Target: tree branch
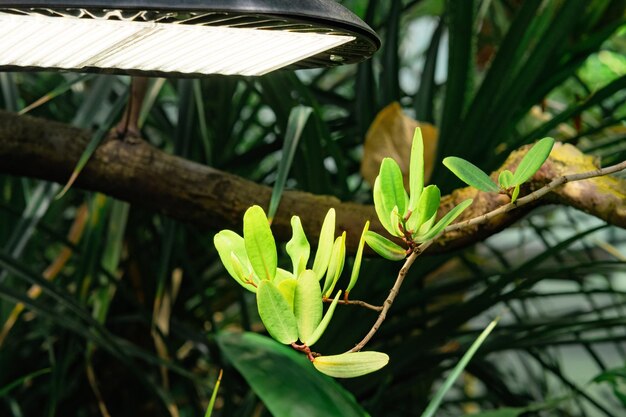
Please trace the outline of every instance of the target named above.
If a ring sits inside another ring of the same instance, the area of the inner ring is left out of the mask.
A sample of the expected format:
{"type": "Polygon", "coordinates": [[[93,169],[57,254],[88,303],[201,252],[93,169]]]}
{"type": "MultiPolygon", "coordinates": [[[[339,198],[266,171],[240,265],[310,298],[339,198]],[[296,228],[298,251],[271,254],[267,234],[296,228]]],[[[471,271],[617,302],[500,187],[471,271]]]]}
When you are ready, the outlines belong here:
{"type": "MultiPolygon", "coordinates": [[[[132,143],[109,139],[97,150],[76,182],[76,187],[101,192],[124,201],[156,211],[190,224],[207,229],[231,228],[240,231],[243,214],[250,205],[257,204],[267,207],[271,193],[270,188],[212,168],[165,153],[144,142],[132,143]]],[[[66,182],[85,148],[90,136],[89,132],[56,122],[0,111],[0,173],[38,178],[62,183],[66,182]]],[[[538,204],[553,203],[575,207],[626,229],[626,181],[610,177],[602,177],[589,180],[570,183],[555,189],[542,200],[507,214],[494,217],[479,225],[447,233],[430,249],[429,253],[452,250],[481,240],[505,228],[522,217],[538,204]]],[[[378,223],[373,206],[342,202],[333,196],[322,196],[296,191],[286,191],[272,226],[277,238],[287,240],[291,237],[290,217],[295,214],[300,215],[311,242],[316,242],[326,211],[333,206],[337,212],[337,228],[348,232],[348,249],[355,252],[364,222],[370,220],[374,231],[384,233],[382,226],[378,223]]],[[[527,194],[563,175],[594,170],[598,168],[592,159],[571,146],[557,144],[551,157],[520,195],[527,194]]],[[[469,187],[457,190],[442,199],[443,213],[466,198],[474,198],[474,203],[464,214],[465,219],[477,217],[491,211],[507,202],[505,196],[480,192],[469,187]]],[[[503,169],[514,169],[523,154],[523,150],[514,152],[503,165],[503,169]]]]}

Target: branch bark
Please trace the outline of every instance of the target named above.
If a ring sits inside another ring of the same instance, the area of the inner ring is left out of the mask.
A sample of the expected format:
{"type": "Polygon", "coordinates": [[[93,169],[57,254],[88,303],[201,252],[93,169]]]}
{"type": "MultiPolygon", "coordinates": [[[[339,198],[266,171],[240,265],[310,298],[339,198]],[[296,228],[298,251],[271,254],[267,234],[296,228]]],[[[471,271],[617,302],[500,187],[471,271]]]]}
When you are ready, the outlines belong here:
{"type": "MultiPolygon", "coordinates": [[[[111,139],[103,143],[86,166],[75,185],[83,189],[101,192],[124,201],[153,210],[204,229],[231,228],[240,231],[243,214],[250,205],[257,204],[267,208],[271,193],[270,188],[218,170],[165,153],[144,142],[132,143],[111,139]]],[[[89,139],[91,133],[61,123],[0,111],[0,173],[36,178],[63,183],[69,178],[89,139]]],[[[479,241],[505,228],[522,217],[539,204],[553,203],[575,207],[620,227],[626,228],[626,181],[610,176],[565,184],[536,203],[492,219],[475,227],[449,232],[430,248],[429,253],[448,251],[479,241]]],[[[311,241],[316,242],[326,211],[333,206],[337,212],[337,228],[348,232],[348,249],[355,252],[365,220],[370,220],[374,231],[383,233],[382,226],[378,223],[373,206],[342,202],[333,196],[323,196],[297,191],[286,191],[272,226],[278,239],[288,240],[291,234],[290,216],[298,214],[311,241]]],[[[572,146],[557,144],[549,160],[528,184],[521,195],[540,188],[555,178],[567,174],[590,171],[598,168],[592,158],[585,155],[572,146]]],[[[477,217],[507,202],[507,197],[483,192],[467,187],[455,191],[442,199],[443,213],[466,198],[474,198],[474,204],[464,212],[463,219],[477,217]]],[[[511,154],[501,169],[514,169],[524,153],[523,148],[511,154]]]]}

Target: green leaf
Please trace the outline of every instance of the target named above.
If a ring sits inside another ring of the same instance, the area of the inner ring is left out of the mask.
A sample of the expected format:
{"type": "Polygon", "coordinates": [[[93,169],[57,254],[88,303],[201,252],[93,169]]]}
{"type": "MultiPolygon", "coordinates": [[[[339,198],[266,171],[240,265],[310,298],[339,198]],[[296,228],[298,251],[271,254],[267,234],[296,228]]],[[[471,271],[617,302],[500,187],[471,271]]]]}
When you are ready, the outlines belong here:
{"type": "Polygon", "coordinates": [[[298,336],[301,341],[307,340],[314,332],[322,319],[323,309],[322,293],[320,287],[319,281],[312,270],[305,270],[299,275],[295,289],[294,309],[298,330],[298,336]]]}
{"type": "Polygon", "coordinates": [[[520,190],[520,186],[519,184],[514,187],[511,197],[511,203],[513,203],[517,200],[520,190]]]}
{"type": "Polygon", "coordinates": [[[51,368],[45,368],[33,372],[19,378],[4,386],[0,387],[0,398],[7,396],[12,390],[21,386],[28,382],[32,382],[32,378],[33,379],[41,375],[47,374],[51,372],[51,368]]]}
{"type": "Polygon", "coordinates": [[[258,283],[258,279],[254,274],[247,255],[245,247],[244,239],[236,233],[230,230],[223,230],[214,236],[214,245],[224,266],[229,274],[241,285],[249,291],[256,292],[256,287],[246,282],[249,278],[258,283]]]}
{"type": "Polygon", "coordinates": [[[429,223],[432,218],[436,216],[440,202],[440,189],[435,185],[430,185],[425,188],[419,200],[419,203],[416,209],[416,212],[412,213],[407,222],[407,228],[415,235],[426,232],[430,229],[430,225],[426,228],[422,229],[422,225],[429,223]]]}
{"type": "Polygon", "coordinates": [[[409,186],[410,196],[408,208],[409,211],[414,212],[417,208],[424,185],[424,145],[421,130],[418,126],[415,130],[413,139],[410,158],[409,179],[409,186]]]}
{"type": "MultiPolygon", "coordinates": [[[[382,220],[383,217],[390,218],[394,207],[398,207],[398,212],[400,216],[404,216],[408,205],[408,197],[404,189],[402,173],[396,161],[390,158],[384,158],[381,164],[379,174],[375,183],[375,188],[379,187],[379,198],[375,198],[374,202],[376,211],[381,223],[385,224],[382,220]]],[[[387,230],[394,235],[398,235],[392,222],[387,230]]]]}
{"type": "Polygon", "coordinates": [[[320,234],[317,250],[312,269],[315,273],[319,280],[321,280],[328,267],[332,252],[334,239],[335,227],[335,218],[336,216],[335,211],[332,207],[327,213],[324,220],[320,234]]]}
{"type": "Polygon", "coordinates": [[[295,314],[295,293],[297,284],[297,280],[294,278],[290,278],[284,280],[277,284],[275,284],[283,297],[285,298],[291,309],[295,314]]]}
{"type": "Polygon", "coordinates": [[[127,90],[117,98],[110,111],[106,119],[93,134],[75,167],[71,175],[66,184],[56,197],[56,199],[62,198],[72,186],[94,153],[115,123],[119,118],[127,101],[129,93],[127,90]]]}
{"type": "Polygon", "coordinates": [[[221,382],[223,372],[221,369],[220,371],[214,387],[213,391],[204,417],[211,417],[214,407],[219,389],[221,382]]]}
{"type": "Polygon", "coordinates": [[[433,398],[429,403],[426,409],[420,417],[432,417],[439,407],[444,397],[464,370],[479,348],[497,324],[498,320],[496,319],[490,323],[474,342],[455,367],[446,379],[444,383],[438,390],[433,398]]]}
{"type": "Polygon", "coordinates": [[[286,245],[286,250],[292,261],[293,269],[293,275],[298,276],[305,270],[310,254],[310,246],[305,233],[302,227],[301,221],[298,216],[294,216],[291,218],[292,236],[290,240],[286,245]]]}
{"type": "Polygon", "coordinates": [[[419,242],[425,242],[435,238],[453,221],[468,207],[472,204],[473,200],[471,199],[467,199],[455,207],[451,210],[428,232],[424,235],[415,237],[415,240],[419,242]]]}
{"type": "Polygon", "coordinates": [[[310,115],[313,111],[312,107],[300,106],[296,106],[290,112],[287,124],[285,137],[283,143],[282,154],[279,163],[277,177],[275,184],[273,188],[268,211],[268,215],[270,223],[274,217],[279,205],[285,186],[286,180],[294,158],[297,147],[310,115]]]}
{"type": "Polygon", "coordinates": [[[484,192],[498,192],[499,190],[497,186],[485,172],[468,161],[457,157],[448,157],[443,160],[443,164],[460,179],[467,184],[484,192]]]}
{"type": "Polygon", "coordinates": [[[224,355],[242,375],[250,386],[263,402],[271,414],[275,417],[305,416],[310,417],[364,417],[368,414],[358,405],[353,396],[334,380],[317,372],[305,356],[296,352],[292,349],[281,345],[266,337],[252,333],[237,334],[229,333],[222,333],[217,336],[218,344],[224,355]]]}
{"type": "Polygon", "coordinates": [[[345,257],[346,249],[345,244],[346,236],[346,232],[344,231],[341,236],[336,239],[334,244],[330,261],[324,284],[323,294],[327,297],[333,290],[343,270],[345,262],[345,257]]]}
{"type": "Polygon", "coordinates": [[[527,153],[519,164],[514,174],[512,184],[510,185],[521,185],[533,176],[543,164],[549,156],[554,144],[554,138],[546,137],[537,142],[527,153]]]}
{"type": "Polygon", "coordinates": [[[396,235],[395,228],[396,227],[392,227],[391,212],[386,212],[383,193],[381,186],[381,181],[379,175],[375,180],[373,190],[373,197],[375,209],[379,220],[383,227],[392,235],[396,235]]]}
{"type": "Polygon", "coordinates": [[[389,361],[388,355],[380,352],[369,351],[367,352],[351,352],[338,355],[324,356],[317,357],[313,363],[317,370],[327,375],[337,378],[352,378],[368,374],[377,371],[387,365],[389,361]]]}
{"type": "Polygon", "coordinates": [[[349,284],[346,290],[347,295],[353,289],[357,282],[360,270],[362,259],[363,251],[365,243],[365,236],[369,228],[370,223],[371,222],[367,221],[362,232],[354,262],[353,267],[351,272],[351,276],[349,284]]]}
{"type": "Polygon", "coordinates": [[[276,285],[277,285],[283,281],[285,280],[292,279],[296,280],[296,276],[289,271],[285,270],[281,268],[277,268],[275,278],[271,281],[276,285]]]}
{"type": "Polygon", "coordinates": [[[38,107],[63,94],[69,90],[77,84],[90,80],[95,77],[95,74],[83,74],[71,79],[65,79],[63,83],[54,88],[54,89],[19,111],[17,115],[23,115],[38,107]]]}
{"type": "Polygon", "coordinates": [[[491,410],[474,414],[467,417],[518,417],[523,414],[528,412],[528,408],[502,408],[495,410],[491,410]]]}
{"type": "Polygon", "coordinates": [[[298,337],[297,323],[292,309],[288,302],[275,285],[270,281],[264,280],[260,282],[257,293],[257,304],[259,315],[269,334],[278,341],[284,344],[290,344],[296,341],[298,337]]]}
{"type": "Polygon", "coordinates": [[[273,280],[276,274],[277,260],[276,244],[270,228],[268,220],[263,209],[256,205],[249,208],[244,215],[244,239],[246,251],[252,267],[259,278],[263,280],[273,280]]]}
{"type": "Polygon", "coordinates": [[[512,172],[508,170],[503,170],[499,175],[499,180],[498,178],[499,185],[501,189],[506,191],[507,190],[511,187],[513,186],[513,174],[512,172]]]}
{"type": "Polygon", "coordinates": [[[305,340],[301,341],[309,346],[311,346],[316,343],[323,334],[328,326],[331,320],[337,305],[342,292],[339,290],[337,294],[323,318],[311,336],[305,340]]]}
{"type": "Polygon", "coordinates": [[[396,261],[402,260],[406,258],[406,250],[388,239],[372,231],[367,231],[365,234],[365,241],[374,251],[384,258],[389,260],[396,261]]]}

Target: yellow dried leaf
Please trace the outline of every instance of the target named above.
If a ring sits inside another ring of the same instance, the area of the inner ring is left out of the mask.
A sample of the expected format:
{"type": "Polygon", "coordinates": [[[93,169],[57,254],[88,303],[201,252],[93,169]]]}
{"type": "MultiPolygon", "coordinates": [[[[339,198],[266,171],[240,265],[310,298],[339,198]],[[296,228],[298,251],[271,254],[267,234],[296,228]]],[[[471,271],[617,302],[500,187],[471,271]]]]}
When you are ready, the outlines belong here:
{"type": "Polygon", "coordinates": [[[433,169],[438,137],[438,129],[433,125],[416,121],[404,114],[400,105],[396,101],[383,109],[377,116],[367,132],[364,148],[364,153],[361,165],[361,175],[372,185],[378,173],[383,158],[390,157],[397,161],[403,174],[405,187],[408,188],[409,167],[411,144],[416,126],[421,128],[424,141],[425,169],[425,183],[429,180],[433,169]]]}

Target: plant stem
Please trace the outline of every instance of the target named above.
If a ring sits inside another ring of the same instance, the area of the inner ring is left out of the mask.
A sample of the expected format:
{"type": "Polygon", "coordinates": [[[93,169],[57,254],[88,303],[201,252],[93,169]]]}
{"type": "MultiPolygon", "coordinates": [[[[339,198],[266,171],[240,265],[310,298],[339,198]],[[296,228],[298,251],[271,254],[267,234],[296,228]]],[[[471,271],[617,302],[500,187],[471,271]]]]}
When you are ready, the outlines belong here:
{"type": "Polygon", "coordinates": [[[363,339],[347,352],[357,352],[363,349],[379,329],[384,320],[386,319],[387,313],[392,305],[409,270],[417,257],[421,254],[440,236],[445,233],[458,230],[483,223],[496,216],[504,214],[512,210],[538,200],[556,188],[568,182],[579,181],[607,175],[621,171],[626,169],[626,160],[618,164],[601,169],[596,170],[583,173],[566,175],[558,177],[543,187],[524,197],[518,199],[513,203],[509,203],[481,216],[448,226],[444,231],[434,238],[417,246],[407,259],[399,272],[393,287],[384,303],[379,315],[376,321],[363,339]]]}
{"type": "MultiPolygon", "coordinates": [[[[381,306],[373,305],[361,300],[338,300],[338,304],[345,305],[352,305],[365,308],[374,311],[378,312],[382,311],[383,307],[381,306]]],[[[324,298],[323,301],[326,303],[332,303],[333,299],[328,298],[324,298]]]]}
{"type": "Polygon", "coordinates": [[[430,246],[434,240],[432,240],[423,243],[416,248],[406,260],[399,272],[395,282],[387,298],[384,303],[379,315],[376,321],[366,336],[356,345],[347,352],[357,352],[363,349],[367,343],[368,343],[378,330],[385,319],[386,319],[387,313],[392,305],[409,270],[416,258],[430,246]]]}

